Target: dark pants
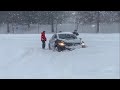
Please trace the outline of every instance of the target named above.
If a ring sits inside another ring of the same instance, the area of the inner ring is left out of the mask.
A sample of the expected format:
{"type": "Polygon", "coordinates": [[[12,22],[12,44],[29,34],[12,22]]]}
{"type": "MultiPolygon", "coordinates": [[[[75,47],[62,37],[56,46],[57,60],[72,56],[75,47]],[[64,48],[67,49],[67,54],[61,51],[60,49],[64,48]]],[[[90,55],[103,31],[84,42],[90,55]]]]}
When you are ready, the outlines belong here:
{"type": "Polygon", "coordinates": [[[43,39],[42,44],[42,48],[45,49],[45,41],[43,39]]]}

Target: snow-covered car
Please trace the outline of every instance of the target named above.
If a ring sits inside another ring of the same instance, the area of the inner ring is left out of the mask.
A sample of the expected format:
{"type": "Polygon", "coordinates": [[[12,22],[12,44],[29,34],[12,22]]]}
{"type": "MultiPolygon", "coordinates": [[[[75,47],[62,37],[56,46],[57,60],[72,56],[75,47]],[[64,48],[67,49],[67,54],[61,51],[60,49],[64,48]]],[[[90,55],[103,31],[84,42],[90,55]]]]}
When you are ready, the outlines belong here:
{"type": "Polygon", "coordinates": [[[76,46],[80,47],[81,46],[82,38],[78,38],[77,36],[70,32],[59,32],[61,33],[57,33],[53,34],[49,41],[48,45],[50,50],[55,50],[60,51],[58,52],[68,49],[66,50],[71,50],[75,49],[76,46]]]}

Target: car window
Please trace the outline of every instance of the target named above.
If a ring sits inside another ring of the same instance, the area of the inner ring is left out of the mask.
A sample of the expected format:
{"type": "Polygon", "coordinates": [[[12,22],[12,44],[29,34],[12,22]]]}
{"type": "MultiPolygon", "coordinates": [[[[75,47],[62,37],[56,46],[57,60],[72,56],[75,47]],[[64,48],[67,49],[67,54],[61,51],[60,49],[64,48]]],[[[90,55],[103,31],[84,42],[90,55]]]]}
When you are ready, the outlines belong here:
{"type": "Polygon", "coordinates": [[[52,39],[58,38],[57,37],[57,35],[55,33],[52,37],[52,39]]]}
{"type": "Polygon", "coordinates": [[[52,39],[54,39],[54,35],[53,34],[52,39]]]}
{"type": "Polygon", "coordinates": [[[57,35],[55,34],[54,38],[57,38],[57,35]]]}
{"type": "Polygon", "coordinates": [[[73,34],[59,34],[59,38],[64,39],[77,39],[77,37],[73,34]]]}

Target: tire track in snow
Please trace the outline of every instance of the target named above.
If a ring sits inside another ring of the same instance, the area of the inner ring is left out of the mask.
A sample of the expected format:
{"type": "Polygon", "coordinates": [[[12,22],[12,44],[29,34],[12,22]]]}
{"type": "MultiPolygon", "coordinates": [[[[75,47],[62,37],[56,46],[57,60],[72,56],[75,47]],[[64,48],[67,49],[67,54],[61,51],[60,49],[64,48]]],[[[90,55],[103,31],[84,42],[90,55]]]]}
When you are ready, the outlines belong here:
{"type": "MultiPolygon", "coordinates": [[[[24,62],[22,61],[25,60],[25,58],[31,56],[33,51],[33,49],[25,49],[27,50],[23,50],[25,51],[20,54],[18,55],[20,56],[17,56],[14,58],[12,60],[2,67],[3,69],[1,70],[5,69],[9,69],[9,67],[12,68],[10,67],[15,67],[17,65],[24,62]]],[[[27,60],[28,59],[26,59],[26,60],[27,60]]]]}

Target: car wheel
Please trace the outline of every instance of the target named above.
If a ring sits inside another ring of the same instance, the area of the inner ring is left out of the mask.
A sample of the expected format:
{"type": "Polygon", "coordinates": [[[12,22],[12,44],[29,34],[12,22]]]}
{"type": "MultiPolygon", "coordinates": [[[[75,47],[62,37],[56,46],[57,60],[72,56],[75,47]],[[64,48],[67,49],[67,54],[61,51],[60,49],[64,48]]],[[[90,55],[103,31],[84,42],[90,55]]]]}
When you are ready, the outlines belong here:
{"type": "Polygon", "coordinates": [[[58,45],[57,47],[57,51],[60,52],[62,51],[60,47],[58,45]]]}

